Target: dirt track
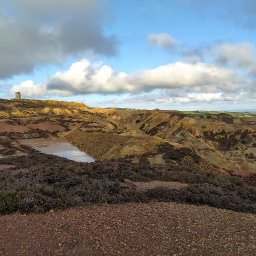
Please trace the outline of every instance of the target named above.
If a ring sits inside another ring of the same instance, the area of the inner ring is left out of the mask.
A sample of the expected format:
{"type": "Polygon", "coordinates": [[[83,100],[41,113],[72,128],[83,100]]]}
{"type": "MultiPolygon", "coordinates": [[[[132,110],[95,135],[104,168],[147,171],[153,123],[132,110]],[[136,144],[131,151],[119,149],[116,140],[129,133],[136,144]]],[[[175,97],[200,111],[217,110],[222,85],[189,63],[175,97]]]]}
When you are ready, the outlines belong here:
{"type": "Polygon", "coordinates": [[[0,255],[4,256],[27,255],[86,255],[90,256],[113,255],[196,255],[222,255],[226,256],[244,255],[248,256],[255,255],[256,247],[256,215],[235,212],[202,206],[195,206],[172,203],[153,203],[148,204],[102,205],[96,205],[71,209],[61,212],[52,212],[40,215],[36,214],[26,215],[17,214],[0,217],[0,255]]]}

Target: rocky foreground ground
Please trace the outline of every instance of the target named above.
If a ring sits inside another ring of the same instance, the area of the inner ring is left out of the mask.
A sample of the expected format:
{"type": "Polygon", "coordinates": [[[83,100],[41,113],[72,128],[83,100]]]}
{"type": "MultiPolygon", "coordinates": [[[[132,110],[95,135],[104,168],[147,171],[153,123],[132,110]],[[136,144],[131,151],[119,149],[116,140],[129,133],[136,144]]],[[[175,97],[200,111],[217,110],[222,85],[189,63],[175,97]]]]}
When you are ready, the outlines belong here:
{"type": "Polygon", "coordinates": [[[204,206],[197,206],[173,203],[132,204],[121,205],[93,205],[43,214],[31,214],[27,215],[15,214],[0,217],[0,255],[4,256],[43,255],[81,255],[85,256],[114,255],[160,255],[191,255],[211,255],[232,256],[239,255],[254,256],[256,249],[256,215],[236,212],[204,206]]]}

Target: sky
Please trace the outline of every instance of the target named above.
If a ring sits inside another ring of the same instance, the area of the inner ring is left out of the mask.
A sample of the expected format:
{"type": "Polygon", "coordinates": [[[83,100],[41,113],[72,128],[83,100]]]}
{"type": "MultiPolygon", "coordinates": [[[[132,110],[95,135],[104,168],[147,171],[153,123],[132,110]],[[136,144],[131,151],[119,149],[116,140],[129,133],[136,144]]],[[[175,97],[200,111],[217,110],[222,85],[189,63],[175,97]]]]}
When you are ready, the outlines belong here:
{"type": "Polygon", "coordinates": [[[198,110],[218,110],[223,111],[256,110],[256,0],[251,0],[128,0],[53,0],[36,1],[32,0],[0,0],[0,98],[13,98],[16,91],[20,91],[23,98],[44,99],[51,99],[82,102],[93,107],[110,107],[152,109],[198,110]]]}

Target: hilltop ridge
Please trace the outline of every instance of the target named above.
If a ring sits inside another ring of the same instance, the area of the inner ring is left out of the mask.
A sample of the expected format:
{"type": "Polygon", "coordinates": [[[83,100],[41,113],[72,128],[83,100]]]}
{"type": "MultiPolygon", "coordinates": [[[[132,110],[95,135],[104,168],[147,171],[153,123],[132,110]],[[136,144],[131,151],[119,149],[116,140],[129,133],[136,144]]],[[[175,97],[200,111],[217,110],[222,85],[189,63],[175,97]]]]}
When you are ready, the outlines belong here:
{"type": "Polygon", "coordinates": [[[187,112],[164,110],[152,110],[108,109],[92,108],[80,103],[68,102],[27,100],[15,101],[0,100],[0,177],[2,185],[0,189],[3,193],[4,202],[0,207],[0,212],[30,211],[43,211],[53,208],[62,209],[71,206],[85,203],[110,202],[124,202],[173,201],[212,205],[216,207],[252,212],[256,212],[256,115],[239,113],[187,112]],[[43,154],[23,143],[24,138],[29,140],[36,138],[58,138],[71,143],[95,159],[96,163],[78,163],[55,156],[51,156],[43,154]]]}

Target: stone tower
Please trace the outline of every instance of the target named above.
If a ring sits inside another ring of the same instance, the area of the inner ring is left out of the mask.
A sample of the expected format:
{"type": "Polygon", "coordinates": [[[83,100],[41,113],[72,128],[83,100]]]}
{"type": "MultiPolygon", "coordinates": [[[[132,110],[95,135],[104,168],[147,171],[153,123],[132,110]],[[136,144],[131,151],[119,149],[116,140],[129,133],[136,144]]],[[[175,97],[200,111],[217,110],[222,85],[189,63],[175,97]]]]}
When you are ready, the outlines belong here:
{"type": "Polygon", "coordinates": [[[17,100],[21,100],[21,93],[19,92],[15,92],[15,99],[17,100]]]}

